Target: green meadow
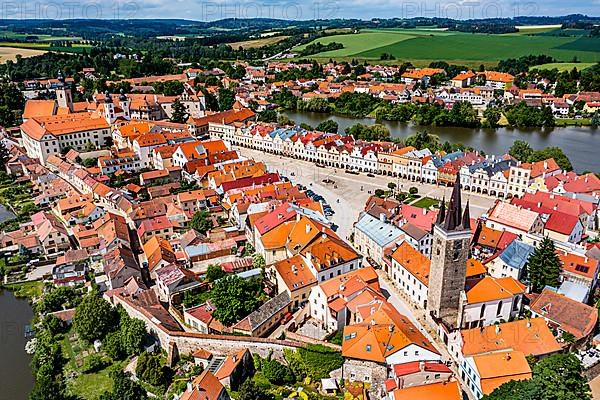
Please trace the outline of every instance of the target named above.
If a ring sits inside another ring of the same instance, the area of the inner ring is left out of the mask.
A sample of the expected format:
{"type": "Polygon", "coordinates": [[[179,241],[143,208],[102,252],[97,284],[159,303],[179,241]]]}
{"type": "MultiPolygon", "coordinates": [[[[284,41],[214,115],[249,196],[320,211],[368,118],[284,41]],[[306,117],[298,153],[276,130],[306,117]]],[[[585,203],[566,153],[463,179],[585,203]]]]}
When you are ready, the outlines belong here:
{"type": "MultiPolygon", "coordinates": [[[[425,63],[434,60],[445,60],[451,62],[460,62],[472,65],[483,63],[497,62],[502,59],[513,58],[531,54],[544,54],[554,57],[559,61],[570,62],[575,58],[582,63],[600,62],[600,38],[594,38],[583,35],[579,32],[566,32],[564,37],[557,35],[555,29],[534,29],[512,34],[475,34],[432,29],[370,29],[355,33],[325,37],[314,41],[326,44],[332,42],[342,43],[345,48],[320,53],[310,56],[319,60],[326,60],[330,58],[376,60],[384,53],[392,54],[397,60],[418,61],[425,63]]],[[[305,45],[294,49],[297,51],[303,49],[305,45]]]]}

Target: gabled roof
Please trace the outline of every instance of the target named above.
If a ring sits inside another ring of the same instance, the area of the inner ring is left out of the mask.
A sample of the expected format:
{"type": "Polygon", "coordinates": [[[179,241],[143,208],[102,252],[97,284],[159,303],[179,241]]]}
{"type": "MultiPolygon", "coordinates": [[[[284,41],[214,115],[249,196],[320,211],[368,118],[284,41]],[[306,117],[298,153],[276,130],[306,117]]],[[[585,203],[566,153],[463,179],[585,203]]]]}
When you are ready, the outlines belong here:
{"type": "Polygon", "coordinates": [[[543,356],[563,350],[561,346],[556,340],[552,332],[547,326],[544,318],[531,318],[482,327],[461,330],[461,334],[463,343],[462,352],[464,356],[468,356],[496,352],[502,350],[520,351],[526,355],[543,356]]]}
{"type": "Polygon", "coordinates": [[[504,202],[498,201],[489,213],[488,220],[492,221],[521,230],[525,232],[529,232],[535,222],[539,217],[538,213],[504,202]]]}
{"type": "Polygon", "coordinates": [[[181,396],[179,400],[219,400],[222,398],[221,393],[225,391],[224,387],[216,376],[208,370],[205,370],[197,377],[192,381],[191,390],[186,389],[181,396]]]}
{"type": "Polygon", "coordinates": [[[408,242],[404,241],[392,254],[392,259],[399,263],[402,267],[408,271],[417,279],[426,286],[428,286],[430,269],[430,260],[424,255],[409,244],[408,242]]]}
{"type": "Polygon", "coordinates": [[[273,267],[291,292],[316,284],[317,280],[308,267],[300,255],[295,256],[282,260],[274,264],[273,267]]]}
{"type": "Polygon", "coordinates": [[[488,395],[493,392],[496,388],[507,382],[514,380],[522,380],[531,379],[532,376],[531,369],[524,354],[519,351],[508,351],[503,352],[479,355],[474,356],[473,360],[479,376],[481,388],[484,395],[488,395]]]}
{"type": "Polygon", "coordinates": [[[462,393],[459,385],[457,381],[453,380],[451,381],[410,387],[401,389],[397,389],[393,392],[395,400],[418,400],[422,399],[433,400],[462,400],[462,393]]]}
{"type": "Polygon", "coordinates": [[[389,303],[384,302],[380,309],[358,324],[345,326],[342,348],[342,356],[350,358],[384,363],[389,356],[410,345],[415,345],[438,355],[438,352],[413,323],[405,316],[401,314],[389,303]]]}
{"type": "Polygon", "coordinates": [[[523,269],[533,251],[534,251],[534,247],[526,243],[519,240],[513,240],[499,255],[500,259],[507,265],[511,267],[520,271],[523,269]]]}
{"type": "Polygon", "coordinates": [[[497,278],[486,276],[466,291],[467,300],[469,304],[481,303],[486,302],[512,298],[517,295],[525,293],[526,286],[521,283],[517,280],[511,277],[497,278]]]}
{"type": "Polygon", "coordinates": [[[542,292],[530,305],[531,310],[558,325],[561,330],[571,333],[578,340],[588,336],[593,332],[597,322],[598,316],[598,310],[595,308],[571,299],[550,289],[546,288],[542,292]]]}

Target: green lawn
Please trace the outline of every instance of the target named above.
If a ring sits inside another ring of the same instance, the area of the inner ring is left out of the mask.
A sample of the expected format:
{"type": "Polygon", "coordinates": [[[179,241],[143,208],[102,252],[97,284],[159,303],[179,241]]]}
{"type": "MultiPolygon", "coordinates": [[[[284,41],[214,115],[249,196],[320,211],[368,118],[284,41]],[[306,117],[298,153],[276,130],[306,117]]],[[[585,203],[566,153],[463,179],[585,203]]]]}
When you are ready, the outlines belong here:
{"type": "Polygon", "coordinates": [[[539,65],[530,68],[533,69],[548,69],[546,70],[558,69],[560,72],[565,71],[570,71],[575,68],[580,71],[592,66],[596,63],[572,63],[566,62],[564,63],[550,63],[539,65]]]}
{"type": "Polygon", "coordinates": [[[39,297],[42,293],[43,287],[43,283],[40,281],[33,281],[31,282],[27,282],[16,284],[12,284],[4,286],[7,289],[14,292],[14,295],[19,298],[28,298],[39,297]]]}
{"type": "Polygon", "coordinates": [[[411,205],[421,208],[429,208],[440,203],[440,201],[429,197],[423,197],[411,205]]]}
{"type": "Polygon", "coordinates": [[[583,118],[579,119],[571,118],[565,118],[567,119],[559,118],[561,119],[556,119],[555,122],[556,126],[587,126],[591,125],[591,119],[589,118],[583,118]]]}
{"type": "Polygon", "coordinates": [[[112,390],[112,379],[109,377],[110,367],[95,373],[81,374],[71,381],[70,381],[68,386],[71,393],[77,395],[81,398],[87,400],[95,400],[99,398],[102,393],[112,390]]]}
{"type": "MultiPolygon", "coordinates": [[[[430,29],[366,29],[357,34],[336,35],[317,39],[313,42],[329,43],[334,42],[342,43],[345,48],[321,53],[311,56],[318,59],[336,58],[341,59],[353,58],[374,60],[379,58],[384,53],[392,54],[399,60],[435,60],[460,61],[471,65],[482,62],[490,62],[532,54],[545,54],[554,57],[558,60],[570,62],[575,57],[582,62],[591,63],[600,62],[600,38],[593,38],[575,35],[567,36],[552,36],[542,30],[528,30],[515,34],[496,35],[488,34],[476,34],[430,29]]],[[[295,47],[295,51],[302,50],[306,45],[295,47]]]]}

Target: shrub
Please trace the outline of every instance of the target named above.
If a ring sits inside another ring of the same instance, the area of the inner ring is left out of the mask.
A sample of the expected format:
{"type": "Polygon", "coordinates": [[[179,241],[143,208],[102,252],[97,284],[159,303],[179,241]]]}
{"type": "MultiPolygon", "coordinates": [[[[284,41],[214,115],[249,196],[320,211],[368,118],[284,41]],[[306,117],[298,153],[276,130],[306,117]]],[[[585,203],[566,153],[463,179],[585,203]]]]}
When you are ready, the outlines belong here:
{"type": "Polygon", "coordinates": [[[91,373],[96,372],[102,369],[107,365],[100,355],[96,354],[92,354],[85,358],[83,363],[82,370],[85,373],[91,373]]]}

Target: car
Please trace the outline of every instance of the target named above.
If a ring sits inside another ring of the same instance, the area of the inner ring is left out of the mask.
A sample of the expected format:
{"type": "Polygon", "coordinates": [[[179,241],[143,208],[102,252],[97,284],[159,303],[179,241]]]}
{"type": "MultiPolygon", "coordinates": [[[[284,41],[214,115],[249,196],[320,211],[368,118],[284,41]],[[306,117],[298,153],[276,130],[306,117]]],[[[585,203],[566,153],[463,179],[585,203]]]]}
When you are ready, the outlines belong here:
{"type": "Polygon", "coordinates": [[[371,177],[372,178],[376,176],[372,173],[368,173],[367,176],[367,177],[371,177]]]}
{"type": "Polygon", "coordinates": [[[335,232],[338,230],[339,226],[335,224],[332,224],[331,227],[331,229],[335,232]]]}
{"type": "Polygon", "coordinates": [[[291,320],[293,316],[292,313],[289,312],[284,315],[284,316],[281,320],[281,325],[284,325],[291,320]]]}
{"type": "Polygon", "coordinates": [[[359,172],[358,172],[354,170],[347,170],[349,169],[345,170],[345,173],[357,175],[359,175],[359,172]]]}

